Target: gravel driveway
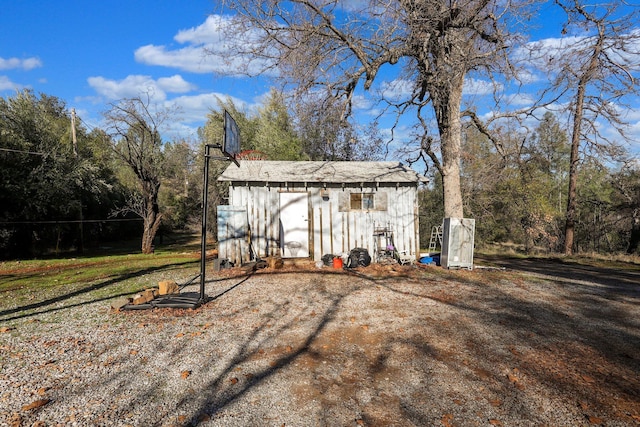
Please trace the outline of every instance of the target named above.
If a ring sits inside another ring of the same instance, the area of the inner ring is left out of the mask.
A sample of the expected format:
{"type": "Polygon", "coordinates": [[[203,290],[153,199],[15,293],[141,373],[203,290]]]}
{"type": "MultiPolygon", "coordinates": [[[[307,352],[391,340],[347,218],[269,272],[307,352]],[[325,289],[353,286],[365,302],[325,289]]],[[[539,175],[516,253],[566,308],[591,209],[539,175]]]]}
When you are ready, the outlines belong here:
{"type": "MultiPolygon", "coordinates": [[[[370,266],[353,273],[307,266],[261,271],[247,278],[236,270],[225,270],[219,280],[207,284],[207,294],[215,299],[196,310],[171,309],[117,312],[110,309],[110,300],[93,300],[91,292],[56,301],[38,311],[22,312],[16,308],[0,312],[0,426],[188,426],[525,426],[640,425],[640,299],[637,292],[621,292],[599,283],[484,269],[448,271],[435,267],[370,266]]],[[[153,282],[167,278],[150,274],[145,280],[153,282]]]]}

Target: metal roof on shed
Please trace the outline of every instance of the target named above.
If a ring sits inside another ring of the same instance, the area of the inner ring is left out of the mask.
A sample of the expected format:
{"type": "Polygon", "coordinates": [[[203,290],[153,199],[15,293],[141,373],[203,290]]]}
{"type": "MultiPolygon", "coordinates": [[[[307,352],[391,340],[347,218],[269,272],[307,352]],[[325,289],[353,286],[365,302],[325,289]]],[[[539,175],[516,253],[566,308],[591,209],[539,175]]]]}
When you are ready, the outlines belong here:
{"type": "Polygon", "coordinates": [[[218,179],[219,181],[244,182],[280,182],[361,183],[366,182],[371,183],[426,182],[427,179],[410,168],[398,162],[335,161],[276,161],[254,160],[240,160],[240,166],[231,163],[218,179]]]}

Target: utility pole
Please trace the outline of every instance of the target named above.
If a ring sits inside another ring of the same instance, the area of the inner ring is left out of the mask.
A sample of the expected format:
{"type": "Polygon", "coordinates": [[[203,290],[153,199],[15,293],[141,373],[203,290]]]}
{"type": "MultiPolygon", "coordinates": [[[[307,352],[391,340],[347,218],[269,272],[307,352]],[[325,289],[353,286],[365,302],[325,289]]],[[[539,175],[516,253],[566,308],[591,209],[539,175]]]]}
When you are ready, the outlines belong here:
{"type": "Polygon", "coordinates": [[[76,113],[75,108],[71,108],[71,129],[72,137],[73,151],[74,157],[77,157],[77,147],[76,126],[76,113]]]}
{"type": "MultiPolygon", "coordinates": [[[[84,245],[83,238],[84,240],[83,223],[83,214],[82,199],[80,196],[79,205],[79,237],[78,246],[77,250],[79,254],[82,254],[84,250],[84,245]]],[[[78,155],[77,148],[76,123],[76,113],[75,108],[71,108],[71,128],[72,140],[73,154],[76,159],[78,155]]]]}

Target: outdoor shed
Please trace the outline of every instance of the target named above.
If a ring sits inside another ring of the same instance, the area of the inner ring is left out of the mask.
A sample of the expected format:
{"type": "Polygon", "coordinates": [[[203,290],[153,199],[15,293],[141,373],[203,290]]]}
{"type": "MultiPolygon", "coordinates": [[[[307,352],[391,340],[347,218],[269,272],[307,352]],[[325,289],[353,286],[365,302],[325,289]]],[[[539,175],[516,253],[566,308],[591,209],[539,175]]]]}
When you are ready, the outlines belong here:
{"type": "Polygon", "coordinates": [[[309,258],[317,261],[327,254],[342,255],[355,248],[366,248],[376,262],[376,255],[392,246],[396,252],[412,259],[416,259],[420,249],[418,215],[417,190],[420,184],[426,181],[424,177],[398,162],[302,161],[241,160],[239,168],[232,163],[217,180],[229,182],[229,206],[218,206],[218,227],[219,257],[227,259],[237,265],[250,261],[253,254],[260,258],[277,255],[287,258],[309,258]]]}

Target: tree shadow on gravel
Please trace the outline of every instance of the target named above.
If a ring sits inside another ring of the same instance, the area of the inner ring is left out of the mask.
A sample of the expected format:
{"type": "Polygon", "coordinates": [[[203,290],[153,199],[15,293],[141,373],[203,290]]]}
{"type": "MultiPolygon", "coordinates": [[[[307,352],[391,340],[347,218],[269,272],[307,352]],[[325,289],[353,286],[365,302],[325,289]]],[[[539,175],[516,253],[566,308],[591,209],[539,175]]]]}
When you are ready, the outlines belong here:
{"type": "Polygon", "coordinates": [[[534,258],[512,258],[501,256],[492,256],[484,255],[477,261],[484,262],[511,270],[526,272],[555,277],[559,280],[563,279],[576,285],[579,281],[600,285],[596,287],[590,286],[583,288],[607,298],[629,297],[640,298],[640,268],[633,269],[609,268],[586,265],[559,259],[547,258],[538,259],[534,258]]]}
{"type": "MultiPolygon", "coordinates": [[[[79,400],[93,388],[116,390],[110,401],[126,401],[108,414],[124,424],[139,405],[158,407],[157,412],[131,425],[224,425],[233,410],[256,411],[247,415],[255,424],[282,425],[263,416],[273,414],[274,408],[263,408],[256,393],[277,393],[277,387],[285,387],[289,396],[301,394],[310,404],[295,401],[299,414],[282,414],[278,419],[294,426],[302,412],[309,417],[307,425],[584,425],[588,424],[633,425],[640,418],[640,336],[634,298],[624,289],[616,296],[614,286],[604,295],[601,288],[561,280],[535,279],[508,272],[478,271],[407,270],[392,277],[370,277],[365,270],[350,273],[326,271],[268,273],[224,278],[239,283],[221,284],[212,301],[183,315],[195,319],[184,323],[214,323],[208,331],[189,340],[163,335],[155,326],[181,319],[177,312],[131,313],[130,323],[148,323],[139,333],[158,337],[143,353],[163,359],[161,364],[139,366],[139,372],[117,367],[119,362],[128,367],[129,348],[106,348],[100,358],[114,356],[114,371],[76,391],[79,400]],[[361,292],[368,298],[361,310],[387,322],[384,328],[360,323],[361,313],[344,311],[361,292]],[[181,362],[195,354],[190,379],[180,380],[181,362]],[[283,277],[293,278],[303,285],[279,286],[283,277]],[[139,386],[129,384],[132,374],[144,379],[139,386]],[[308,379],[311,385],[290,383],[299,378],[308,379]],[[163,393],[179,393],[175,401],[163,393]],[[239,295],[252,287],[256,294],[239,295]]],[[[136,345],[133,334],[125,345],[136,345]]],[[[273,395],[263,400],[274,405],[273,395]]]]}
{"type": "MultiPolygon", "coordinates": [[[[271,309],[261,311],[259,317],[261,321],[251,326],[250,332],[242,336],[234,335],[234,342],[223,342],[225,349],[209,348],[208,354],[201,354],[203,363],[189,371],[189,379],[194,378],[197,384],[192,393],[182,393],[182,398],[174,404],[176,408],[189,408],[190,418],[178,421],[176,415],[171,413],[162,414],[163,422],[144,420],[147,425],[159,425],[191,426],[209,420],[281,371],[303,355],[313,358],[319,357],[313,348],[313,342],[334,318],[342,300],[356,288],[352,286],[346,286],[343,292],[334,293],[321,289],[308,290],[301,295],[290,296],[311,300],[319,300],[317,308],[313,309],[305,305],[291,312],[289,296],[277,295],[284,300],[257,300],[237,309],[251,313],[263,305],[268,305],[271,309]],[[309,322],[307,334],[301,339],[284,346],[289,330],[303,318],[309,322]],[[216,374],[204,383],[197,379],[200,375],[210,377],[212,372],[216,374]],[[247,368],[246,364],[257,361],[261,362],[259,367],[247,368]],[[172,424],[167,424],[172,417],[176,421],[172,424]],[[284,312],[287,318],[280,322],[284,312]],[[238,374],[242,370],[245,376],[238,374]]],[[[225,306],[225,315],[216,314],[218,321],[231,321],[237,317],[229,307],[234,303],[234,292],[239,292],[253,275],[226,276],[214,282],[233,281],[237,282],[217,291],[208,303],[195,310],[186,310],[187,315],[202,320],[208,310],[220,311],[216,307],[225,306]]],[[[138,405],[146,405],[158,399],[157,391],[166,386],[168,371],[163,375],[151,376],[146,380],[144,389],[137,391],[126,407],[119,407],[117,414],[134,413],[138,405]]],[[[186,353],[194,350],[187,345],[173,345],[170,336],[158,342],[150,353],[160,355],[174,365],[185,359],[186,353]]],[[[102,382],[99,387],[107,386],[112,389],[127,390],[129,375],[142,375],[142,372],[133,373],[119,370],[102,382]]],[[[173,319],[175,311],[128,312],[136,322],[173,319]]],[[[92,384],[76,392],[81,395],[99,384],[92,384]]],[[[266,274],[271,277],[300,273],[266,274]]],[[[119,361],[113,360],[114,365],[118,365],[119,361]]]]}
{"type": "MultiPolygon", "coordinates": [[[[407,292],[396,282],[376,283],[395,293],[429,299],[455,309],[455,316],[446,322],[434,322],[435,335],[446,335],[453,327],[462,332],[460,340],[456,340],[458,351],[443,358],[435,356],[457,372],[466,372],[470,380],[481,379],[495,405],[529,413],[528,418],[545,424],[554,419],[540,418],[540,402],[528,397],[527,387],[544,390],[544,395],[553,399],[564,400],[584,416],[579,422],[598,423],[602,416],[613,423],[637,423],[640,418],[640,356],[640,325],[632,310],[636,309],[637,283],[610,281],[608,277],[593,284],[572,282],[551,277],[545,280],[551,288],[546,296],[540,295],[535,286],[516,275],[476,272],[444,275],[447,285],[431,287],[427,282],[421,292],[407,292]],[[478,325],[490,332],[486,335],[476,334],[478,325]],[[505,279],[514,281],[507,285],[505,279]]],[[[426,359],[434,357],[433,349],[420,340],[411,342],[426,359]]],[[[541,267],[539,271],[548,276],[550,272],[541,267]]],[[[420,422],[419,414],[414,411],[415,422],[420,422]]]]}
{"type": "MultiPolygon", "coordinates": [[[[620,289],[612,286],[605,294],[584,284],[550,280],[549,284],[565,292],[551,301],[528,293],[525,288],[513,293],[509,286],[527,286],[526,282],[515,280],[513,285],[492,285],[491,280],[503,281],[514,278],[510,275],[478,272],[440,273],[435,277],[400,274],[389,278],[371,277],[358,271],[351,271],[353,275],[386,291],[412,299],[429,300],[439,307],[446,306],[449,310],[445,318],[425,313],[424,324],[417,323],[407,328],[414,331],[386,335],[370,350],[375,353],[357,356],[360,387],[374,389],[380,385],[374,379],[382,372],[391,372],[392,360],[404,351],[416,356],[410,363],[412,374],[421,380],[412,385],[405,373],[397,373],[408,381],[402,396],[387,396],[359,409],[360,420],[366,425],[383,425],[389,421],[399,425],[432,425],[435,419],[446,425],[450,417],[469,422],[483,411],[485,422],[495,419],[521,420],[524,424],[552,424],[567,421],[567,415],[555,415],[544,409],[540,395],[552,400],[551,410],[566,409],[575,422],[589,422],[603,418],[614,424],[633,422],[635,416],[640,416],[640,383],[636,374],[640,369],[640,336],[630,331],[637,330],[637,321],[625,315],[615,294],[620,289]],[[448,379],[436,374],[435,367],[444,365],[446,373],[459,375],[465,385],[478,389],[475,403],[453,384],[448,394],[450,402],[429,403],[429,399],[447,385],[448,379]],[[392,407],[396,410],[398,419],[391,418],[392,407]],[[483,408],[474,411],[464,406],[483,408]],[[488,332],[478,333],[478,327],[488,332]]],[[[186,425],[196,425],[211,419],[295,362],[308,357],[319,359],[328,356],[316,353],[318,341],[339,312],[341,302],[364,287],[352,284],[339,292],[325,292],[324,308],[304,337],[290,350],[271,358],[269,365],[251,373],[250,378],[233,383],[236,373],[248,360],[265,357],[259,353],[266,340],[273,344],[293,326],[292,322],[285,323],[262,338],[270,323],[265,321],[245,337],[222,368],[213,364],[202,369],[215,369],[218,374],[202,388],[198,397],[198,408],[186,425]]],[[[353,385],[335,380],[318,384],[323,420],[312,420],[314,425],[328,425],[337,420],[338,405],[321,397],[335,385],[350,390],[353,385]]],[[[284,308],[280,306],[273,309],[274,316],[284,308]]],[[[622,296],[629,297],[626,288],[621,290],[622,296]]],[[[353,398],[345,391],[345,401],[353,398]]],[[[186,405],[184,398],[177,406],[186,405]]]]}
{"type": "MultiPolygon", "coordinates": [[[[211,418],[242,397],[252,389],[257,387],[289,365],[303,355],[317,356],[311,345],[333,319],[339,308],[340,303],[346,295],[321,292],[322,296],[326,298],[322,312],[316,313],[315,310],[310,313],[299,312],[297,317],[310,314],[314,319],[314,324],[301,342],[288,346],[281,344],[283,348],[269,361],[268,365],[253,371],[242,381],[236,382],[233,372],[240,370],[245,362],[258,358],[265,358],[263,347],[267,345],[272,345],[293,326],[295,320],[290,320],[282,324],[275,330],[266,332],[271,325],[269,321],[264,322],[243,339],[242,345],[236,348],[233,355],[226,363],[222,369],[214,364],[204,367],[205,370],[214,369],[219,372],[214,379],[206,383],[199,397],[199,409],[187,425],[197,425],[202,421],[211,418]]],[[[274,306],[270,313],[265,313],[267,318],[278,315],[285,307],[284,305],[274,306]]],[[[185,405],[187,401],[183,399],[177,406],[185,405]]]]}

